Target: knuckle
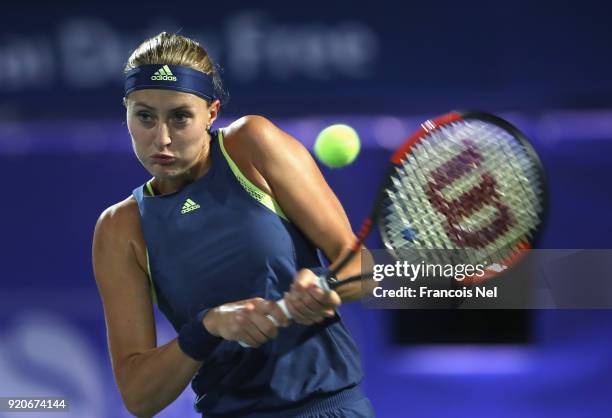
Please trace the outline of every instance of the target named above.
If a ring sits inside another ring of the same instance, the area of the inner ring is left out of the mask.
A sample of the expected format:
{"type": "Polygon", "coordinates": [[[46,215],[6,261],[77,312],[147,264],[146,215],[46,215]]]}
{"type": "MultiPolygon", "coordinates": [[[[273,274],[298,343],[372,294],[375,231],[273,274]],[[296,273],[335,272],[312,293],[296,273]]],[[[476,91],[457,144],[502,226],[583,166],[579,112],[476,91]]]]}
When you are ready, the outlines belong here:
{"type": "Polygon", "coordinates": [[[315,301],[309,300],[307,301],[305,301],[304,304],[305,308],[311,311],[316,311],[317,309],[317,304],[315,301]]]}

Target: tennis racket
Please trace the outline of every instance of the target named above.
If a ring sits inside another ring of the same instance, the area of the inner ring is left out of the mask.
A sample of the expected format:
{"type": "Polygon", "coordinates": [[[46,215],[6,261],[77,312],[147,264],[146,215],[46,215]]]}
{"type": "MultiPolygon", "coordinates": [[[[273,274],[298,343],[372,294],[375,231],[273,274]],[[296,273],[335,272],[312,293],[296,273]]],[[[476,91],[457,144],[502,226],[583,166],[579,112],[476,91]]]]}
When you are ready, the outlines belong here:
{"type": "MultiPolygon", "coordinates": [[[[475,284],[493,277],[515,264],[532,245],[542,224],[546,202],[546,184],[542,165],[536,153],[524,135],[510,123],[494,115],[476,111],[459,112],[455,111],[424,122],[391,156],[388,167],[369,216],[363,221],[355,242],[349,251],[335,267],[319,277],[319,286],[326,290],[332,290],[350,283],[371,278],[372,274],[368,273],[338,281],[333,279],[360,250],[366,238],[376,224],[387,250],[398,259],[409,253],[412,262],[418,259],[429,262],[454,263],[461,261],[488,266],[483,276],[472,276],[463,281],[463,285],[475,284]],[[457,260],[457,254],[463,254],[464,260],[457,260]]],[[[286,315],[292,319],[282,299],[276,302],[286,315]]]]}

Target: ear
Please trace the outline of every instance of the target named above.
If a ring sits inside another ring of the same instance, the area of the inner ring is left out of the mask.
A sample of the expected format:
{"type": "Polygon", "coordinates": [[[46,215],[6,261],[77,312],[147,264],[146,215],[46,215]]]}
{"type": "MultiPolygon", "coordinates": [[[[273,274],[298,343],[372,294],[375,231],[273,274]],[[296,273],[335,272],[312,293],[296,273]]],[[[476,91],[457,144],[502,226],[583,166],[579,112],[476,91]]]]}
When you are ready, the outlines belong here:
{"type": "Polygon", "coordinates": [[[219,114],[220,108],[220,101],[217,99],[210,104],[208,108],[209,116],[209,125],[211,125],[215,121],[219,114]]]}
{"type": "Polygon", "coordinates": [[[125,97],[123,97],[123,104],[126,109],[127,109],[127,98],[125,97]]]}

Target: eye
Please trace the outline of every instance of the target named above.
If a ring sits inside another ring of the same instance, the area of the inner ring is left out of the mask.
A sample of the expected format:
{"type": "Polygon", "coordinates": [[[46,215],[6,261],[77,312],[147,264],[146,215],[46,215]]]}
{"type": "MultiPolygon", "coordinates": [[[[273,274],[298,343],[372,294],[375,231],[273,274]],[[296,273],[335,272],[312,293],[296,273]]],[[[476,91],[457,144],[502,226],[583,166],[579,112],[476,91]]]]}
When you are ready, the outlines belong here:
{"type": "Polygon", "coordinates": [[[153,118],[151,114],[147,112],[142,111],[137,113],[137,116],[140,121],[144,123],[148,123],[152,122],[153,118]]]}
{"type": "Polygon", "coordinates": [[[180,124],[183,124],[187,122],[191,115],[187,113],[183,112],[179,112],[174,115],[174,117],[175,121],[180,124]]]}

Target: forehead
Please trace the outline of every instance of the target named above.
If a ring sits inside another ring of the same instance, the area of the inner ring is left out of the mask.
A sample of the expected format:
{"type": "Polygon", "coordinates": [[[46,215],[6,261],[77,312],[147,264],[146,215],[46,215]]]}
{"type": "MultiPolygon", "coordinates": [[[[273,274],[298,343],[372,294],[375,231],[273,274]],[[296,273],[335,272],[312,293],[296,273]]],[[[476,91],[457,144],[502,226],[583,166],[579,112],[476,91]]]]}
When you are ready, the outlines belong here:
{"type": "Polygon", "coordinates": [[[189,107],[197,109],[206,107],[206,102],[201,98],[195,95],[188,93],[173,90],[155,89],[144,89],[134,91],[127,96],[128,103],[145,107],[153,108],[160,111],[174,109],[180,107],[189,107]]]}

